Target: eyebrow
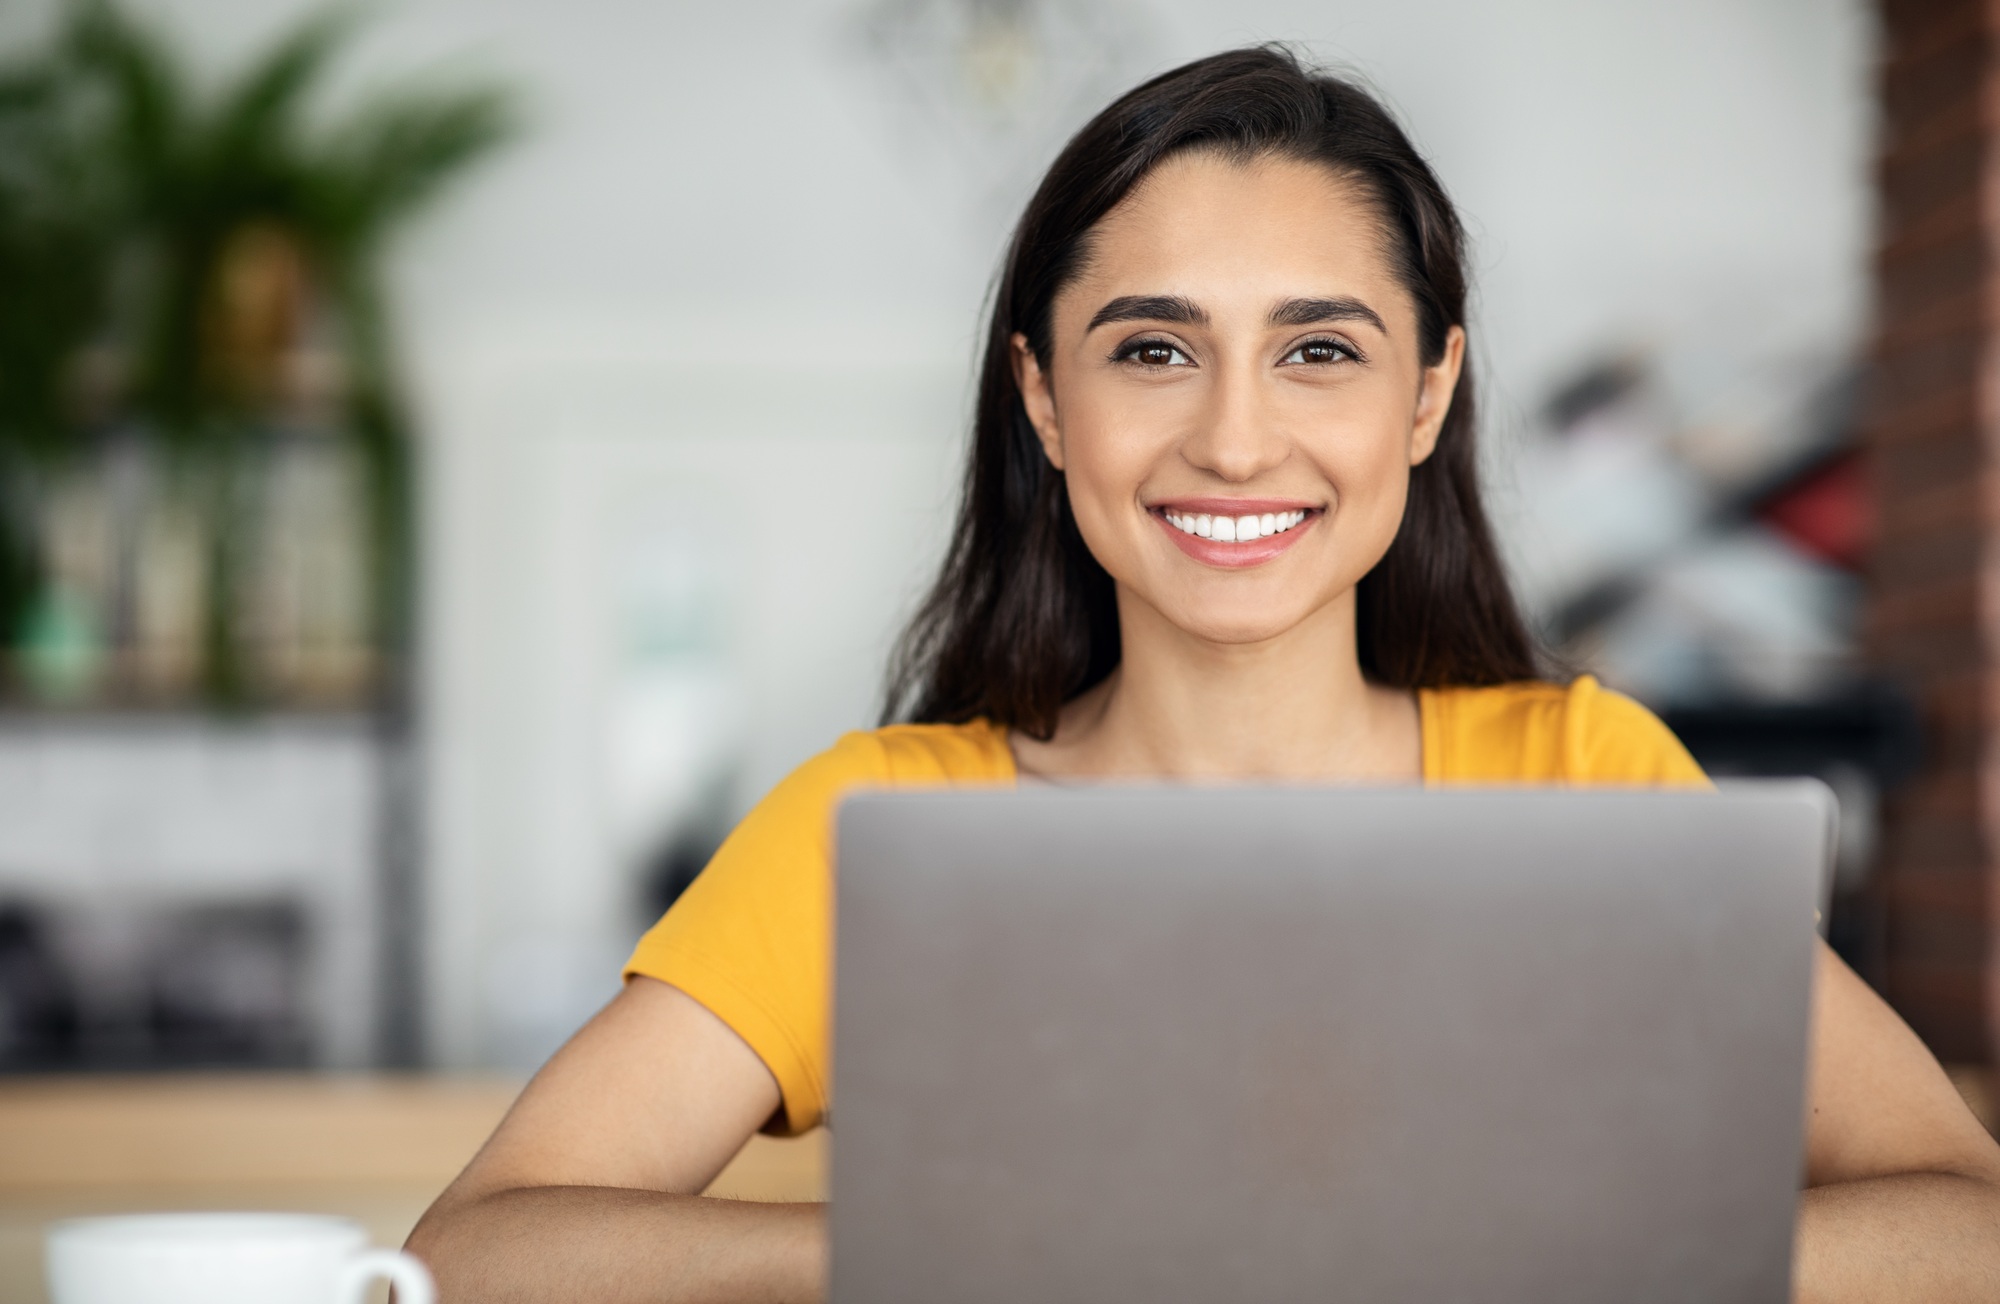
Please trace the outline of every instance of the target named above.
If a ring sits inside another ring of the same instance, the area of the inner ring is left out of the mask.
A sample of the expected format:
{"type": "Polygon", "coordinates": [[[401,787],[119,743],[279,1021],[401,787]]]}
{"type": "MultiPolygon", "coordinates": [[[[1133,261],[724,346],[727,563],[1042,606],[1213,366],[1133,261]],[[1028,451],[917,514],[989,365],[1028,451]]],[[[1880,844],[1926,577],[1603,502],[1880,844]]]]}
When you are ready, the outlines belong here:
{"type": "MultiPolygon", "coordinates": [[[[1121,296],[1106,303],[1090,320],[1085,333],[1107,324],[1129,321],[1159,321],[1205,326],[1211,322],[1208,313],[1200,305],[1183,296],[1121,296]]],[[[1295,327],[1337,322],[1364,322],[1386,335],[1388,331],[1383,319],[1363,301],[1350,297],[1329,298],[1295,298],[1282,301],[1269,313],[1268,324],[1280,327],[1295,327]]]]}
{"type": "Polygon", "coordinates": [[[1086,334],[1103,325],[1116,322],[1143,320],[1172,322],[1181,324],[1206,326],[1211,321],[1207,312],[1191,300],[1182,296],[1121,296],[1108,302],[1093,316],[1086,329],[1086,334]]]}
{"type": "Polygon", "coordinates": [[[1269,325],[1294,327],[1336,322],[1365,322],[1386,335],[1388,331],[1381,317],[1371,308],[1360,300],[1349,297],[1289,299],[1277,305],[1269,316],[1269,325]]]}

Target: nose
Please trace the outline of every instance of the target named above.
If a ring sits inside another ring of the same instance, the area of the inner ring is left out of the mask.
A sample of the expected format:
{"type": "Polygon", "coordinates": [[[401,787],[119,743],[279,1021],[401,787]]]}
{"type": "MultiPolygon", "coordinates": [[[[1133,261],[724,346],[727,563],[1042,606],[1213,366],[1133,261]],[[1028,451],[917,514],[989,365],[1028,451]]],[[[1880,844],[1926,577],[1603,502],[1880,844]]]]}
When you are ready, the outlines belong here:
{"type": "Polygon", "coordinates": [[[1181,450],[1187,462],[1232,484],[1246,483],[1283,462],[1289,454],[1289,443],[1280,432],[1282,424],[1257,378],[1237,368],[1219,367],[1210,373],[1213,379],[1181,450]]]}

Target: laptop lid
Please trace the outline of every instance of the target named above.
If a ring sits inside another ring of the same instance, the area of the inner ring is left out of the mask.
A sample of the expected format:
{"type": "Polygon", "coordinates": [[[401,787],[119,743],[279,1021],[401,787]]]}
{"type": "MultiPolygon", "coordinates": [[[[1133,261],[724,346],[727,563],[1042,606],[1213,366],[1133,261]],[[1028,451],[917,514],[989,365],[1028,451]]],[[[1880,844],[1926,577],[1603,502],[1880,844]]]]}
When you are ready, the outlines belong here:
{"type": "Polygon", "coordinates": [[[1509,790],[1048,789],[860,794],[839,812],[831,1286],[836,1304],[1172,1301],[1784,1301],[1798,1185],[1816,901],[1826,860],[1831,798],[1820,785],[1785,783],[1707,792],[1509,790]]]}

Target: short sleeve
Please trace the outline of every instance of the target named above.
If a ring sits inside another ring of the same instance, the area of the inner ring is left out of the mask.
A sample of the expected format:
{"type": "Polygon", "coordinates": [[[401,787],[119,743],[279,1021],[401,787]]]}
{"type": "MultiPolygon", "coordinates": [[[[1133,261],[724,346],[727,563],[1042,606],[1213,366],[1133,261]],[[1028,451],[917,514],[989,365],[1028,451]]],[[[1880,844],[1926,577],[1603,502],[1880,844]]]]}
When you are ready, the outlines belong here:
{"type": "Polygon", "coordinates": [[[855,732],[799,767],[750,811],[679,900],[640,940],[624,971],[669,983],[706,1007],[746,1041],[778,1080],[784,1107],[771,1129],[797,1135],[821,1122],[828,1108],[828,1039],[832,894],[831,829],[834,807],[845,791],[888,781],[890,767],[882,743],[873,735],[855,732]]]}
{"type": "Polygon", "coordinates": [[[1604,688],[1587,675],[1570,684],[1564,720],[1566,767],[1573,783],[1675,787],[1708,787],[1711,781],[1672,731],[1646,707],[1619,693],[1604,688]]]}

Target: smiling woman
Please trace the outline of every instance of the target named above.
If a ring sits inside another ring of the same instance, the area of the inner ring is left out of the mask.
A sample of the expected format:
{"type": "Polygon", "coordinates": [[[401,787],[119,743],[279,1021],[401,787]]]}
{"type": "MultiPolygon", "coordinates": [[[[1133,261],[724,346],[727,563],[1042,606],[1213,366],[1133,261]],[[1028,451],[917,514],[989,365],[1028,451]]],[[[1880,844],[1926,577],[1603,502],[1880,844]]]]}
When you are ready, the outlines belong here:
{"type": "MultiPolygon", "coordinates": [[[[889,712],[905,722],[847,736],[794,772],[751,812],[629,960],[627,988],[540,1072],[486,1147],[412,1235],[450,1300],[797,1300],[825,1292],[825,1223],[816,1205],[744,1205],[698,1195],[757,1129],[802,1133],[829,1117],[830,822],[836,802],[855,786],[978,785],[1116,777],[1314,782],[1701,785],[1707,780],[1659,720],[1590,681],[1540,682],[1479,502],[1460,225],[1437,180],[1384,110],[1356,86],[1305,70],[1285,51],[1255,48],[1203,59],[1138,88],[1089,123],[1056,161],[1016,231],[992,311],[963,503],[942,573],[911,627],[893,673],[889,712]]],[[[1818,965],[1805,1191],[1799,1220],[1797,1290],[1804,1299],[1970,1299],[2000,1294],[2000,1155],[1919,1041],[1824,947],[1818,965]]]]}
{"type": "MultiPolygon", "coordinates": [[[[1535,664],[1495,550],[1478,492],[1474,388],[1464,364],[1465,253],[1460,221],[1435,176],[1384,109],[1361,89],[1334,78],[1308,76],[1283,52],[1258,48],[1214,56],[1134,90],[1085,127],[1058,158],[1023,215],[1007,257],[986,342],[968,482],[948,564],[902,645],[891,693],[918,720],[1001,719],[1035,740],[1053,733],[1061,705],[1109,676],[1122,660],[1121,634],[1101,504],[1077,490],[1092,467],[1065,466],[1051,403],[1060,380],[1068,427],[1091,426],[1100,403],[1113,423],[1170,436],[1207,421],[1210,443],[1231,438],[1232,422],[1281,436],[1314,427],[1321,448],[1353,437],[1357,419],[1400,421],[1413,444],[1389,496],[1363,495],[1390,524],[1363,538],[1355,511],[1290,570],[1322,569],[1322,581],[1345,590],[1361,672],[1395,689],[1500,684],[1534,678],[1535,664]],[[1329,549],[1349,563],[1323,573],[1329,549]],[[1262,382],[1241,369],[1252,350],[1262,382]]],[[[1257,486],[1257,495],[1323,524],[1330,484],[1325,478],[1298,503],[1257,486]]],[[[1188,552],[1209,566],[1269,561],[1285,549],[1188,552]]],[[[1248,514],[1261,503],[1190,504],[1194,518],[1248,514]]],[[[1241,582],[1239,602],[1274,613],[1241,582]]],[[[1286,575],[1259,576],[1272,589],[1293,590],[1286,575]]],[[[1277,472],[1280,479],[1302,478],[1302,463],[1277,472]]]]}

